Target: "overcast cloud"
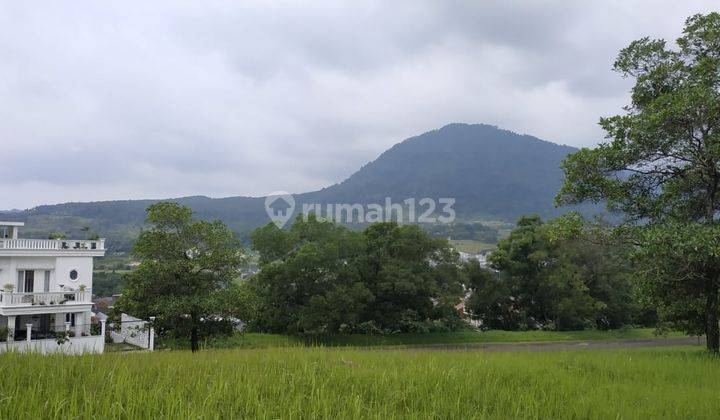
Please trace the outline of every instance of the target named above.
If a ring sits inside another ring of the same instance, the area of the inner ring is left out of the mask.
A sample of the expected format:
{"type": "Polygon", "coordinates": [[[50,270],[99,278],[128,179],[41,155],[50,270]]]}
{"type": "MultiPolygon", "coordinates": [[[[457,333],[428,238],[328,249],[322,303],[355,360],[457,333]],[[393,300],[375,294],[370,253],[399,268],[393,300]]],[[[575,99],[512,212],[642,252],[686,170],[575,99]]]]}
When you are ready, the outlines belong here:
{"type": "Polygon", "coordinates": [[[711,10],[712,1],[700,1],[582,1],[314,1],[310,2],[260,1],[125,1],[117,2],[0,0],[0,209],[23,208],[49,203],[113,199],[191,196],[263,195],[276,190],[302,192],[337,183],[396,142],[452,122],[487,123],[556,142],[585,147],[602,140],[598,117],[617,113],[627,101],[628,82],[609,70],[619,49],[643,35],[677,39],[686,16],[711,10]]]}

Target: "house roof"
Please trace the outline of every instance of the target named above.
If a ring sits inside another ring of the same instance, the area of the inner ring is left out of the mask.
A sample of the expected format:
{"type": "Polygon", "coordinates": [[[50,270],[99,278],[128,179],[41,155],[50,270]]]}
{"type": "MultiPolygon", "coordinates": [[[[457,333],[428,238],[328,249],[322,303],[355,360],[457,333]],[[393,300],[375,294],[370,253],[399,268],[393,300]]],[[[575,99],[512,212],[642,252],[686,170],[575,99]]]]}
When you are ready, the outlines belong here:
{"type": "Polygon", "coordinates": [[[24,222],[8,222],[0,221],[0,227],[4,226],[7,227],[22,227],[25,225],[24,222]]]}

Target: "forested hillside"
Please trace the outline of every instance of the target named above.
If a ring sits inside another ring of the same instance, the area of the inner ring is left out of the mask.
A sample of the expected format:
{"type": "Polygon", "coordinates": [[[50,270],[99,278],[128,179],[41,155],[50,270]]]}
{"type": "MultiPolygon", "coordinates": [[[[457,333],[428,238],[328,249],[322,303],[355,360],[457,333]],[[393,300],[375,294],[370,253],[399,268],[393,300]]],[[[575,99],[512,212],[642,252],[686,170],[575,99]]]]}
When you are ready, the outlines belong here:
{"type": "MultiPolygon", "coordinates": [[[[512,222],[521,215],[534,213],[544,217],[552,217],[562,212],[553,207],[553,199],[562,182],[562,172],[558,165],[574,148],[555,144],[527,135],[521,135],[489,125],[452,124],[406,140],[394,146],[341,183],[317,191],[295,195],[297,212],[303,203],[383,203],[387,196],[398,204],[407,198],[456,198],[455,208],[460,220],[494,220],[512,222]]],[[[0,213],[2,219],[21,220],[27,223],[26,236],[44,237],[53,232],[60,232],[76,237],[84,234],[81,230],[84,226],[108,239],[111,249],[128,249],[142,226],[146,208],[161,199],[72,203],[40,206],[26,211],[0,213]]],[[[192,208],[200,219],[220,219],[245,239],[251,229],[268,222],[263,198],[251,197],[212,198],[198,196],[172,199],[192,208]]]]}

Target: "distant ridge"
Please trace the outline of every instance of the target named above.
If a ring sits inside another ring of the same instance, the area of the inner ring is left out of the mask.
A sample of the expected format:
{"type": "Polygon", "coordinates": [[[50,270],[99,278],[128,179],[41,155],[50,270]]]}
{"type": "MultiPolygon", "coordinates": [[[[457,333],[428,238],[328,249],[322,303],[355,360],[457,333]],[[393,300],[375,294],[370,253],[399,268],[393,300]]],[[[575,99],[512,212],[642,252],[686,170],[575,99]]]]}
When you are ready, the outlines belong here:
{"type": "MultiPolygon", "coordinates": [[[[386,151],[342,182],[317,191],[296,195],[297,203],[383,203],[386,196],[397,202],[410,198],[455,198],[458,217],[468,219],[481,218],[513,222],[520,215],[532,213],[551,218],[565,211],[553,207],[553,199],[562,182],[561,160],[577,149],[483,124],[465,124],[455,123],[402,141],[386,151]]],[[[127,249],[142,225],[146,208],[157,200],[120,200],[114,201],[44,205],[25,211],[0,212],[0,218],[25,221],[33,236],[44,236],[51,232],[78,234],[81,227],[86,226],[108,238],[111,247],[127,249]]],[[[264,207],[264,198],[246,197],[209,198],[202,195],[173,199],[193,208],[197,216],[204,219],[220,219],[237,231],[245,234],[255,227],[268,222],[264,207]]]]}
{"type": "Polygon", "coordinates": [[[559,145],[527,135],[521,135],[489,125],[454,123],[406,140],[394,146],[339,184],[305,195],[311,200],[346,202],[359,199],[366,202],[380,202],[389,195],[395,200],[410,197],[452,197],[457,199],[456,209],[461,214],[482,216],[512,221],[522,214],[535,213],[548,217],[562,213],[553,206],[554,197],[562,182],[563,176],[559,164],[568,154],[578,150],[572,147],[559,145]]]}

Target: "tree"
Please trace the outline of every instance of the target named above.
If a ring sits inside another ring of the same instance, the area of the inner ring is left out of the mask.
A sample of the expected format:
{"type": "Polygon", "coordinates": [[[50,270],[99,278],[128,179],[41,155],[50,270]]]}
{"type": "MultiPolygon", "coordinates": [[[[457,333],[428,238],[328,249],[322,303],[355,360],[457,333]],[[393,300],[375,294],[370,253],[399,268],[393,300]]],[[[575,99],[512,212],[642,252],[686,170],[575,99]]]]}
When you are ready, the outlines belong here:
{"type": "Polygon", "coordinates": [[[487,329],[516,330],[522,322],[522,316],[514,303],[508,282],[501,280],[495,271],[481,267],[479,261],[474,260],[466,263],[463,268],[470,295],[466,303],[466,307],[471,317],[482,322],[482,327],[487,329]]]}
{"type": "Polygon", "coordinates": [[[251,279],[251,284],[261,298],[261,304],[252,324],[253,328],[264,331],[298,333],[323,333],[339,331],[343,325],[351,325],[359,323],[366,305],[373,297],[361,280],[357,265],[357,257],[363,253],[364,245],[361,234],[330,222],[317,220],[313,215],[305,221],[299,216],[289,230],[281,230],[271,223],[254,231],[252,235],[253,247],[260,255],[260,273],[251,279]]]}
{"type": "MultiPolygon", "coordinates": [[[[643,244],[636,249],[635,255],[642,288],[647,302],[655,307],[663,323],[660,327],[670,326],[684,329],[687,333],[700,335],[707,332],[708,315],[715,313],[710,306],[713,302],[713,293],[707,291],[708,282],[706,273],[711,272],[720,266],[720,229],[699,223],[668,222],[644,227],[640,233],[643,244]]],[[[713,350],[708,342],[708,349],[713,350]]]]}
{"type": "Polygon", "coordinates": [[[282,230],[271,224],[256,230],[252,236],[253,246],[260,254],[260,273],[251,280],[251,284],[263,302],[252,325],[256,330],[311,334],[350,332],[426,331],[458,319],[454,306],[458,303],[462,290],[457,257],[445,240],[432,238],[417,226],[402,226],[395,223],[379,223],[371,225],[364,232],[356,232],[330,222],[317,220],[313,214],[305,220],[300,216],[288,230],[282,230]]]}
{"type": "Polygon", "coordinates": [[[367,310],[366,319],[374,323],[382,329],[390,331],[395,330],[417,332],[427,331],[429,322],[436,321],[451,323],[458,320],[458,314],[455,308],[463,294],[462,277],[459,268],[459,255],[452,249],[447,240],[439,238],[432,238],[417,225],[399,225],[393,222],[372,224],[363,233],[366,244],[366,252],[361,264],[361,276],[374,297],[367,310]]]}
{"type": "Polygon", "coordinates": [[[210,335],[233,329],[228,317],[248,315],[247,292],[231,284],[244,262],[244,254],[232,231],[220,222],[193,221],[191,209],[171,202],[162,202],[150,206],[147,211],[147,222],[153,226],[141,232],[134,248],[134,254],[141,264],[129,275],[127,285],[116,306],[118,310],[143,319],[155,315],[158,332],[190,339],[192,352],[198,351],[200,335],[210,335]]]}
{"type": "MultiPolygon", "coordinates": [[[[718,294],[720,278],[720,267],[714,257],[697,261],[700,250],[718,251],[706,244],[696,248],[692,244],[701,245],[683,233],[687,230],[700,233],[701,238],[710,238],[718,234],[717,217],[720,201],[720,54],[720,13],[689,17],[675,49],[669,48],[664,40],[642,39],[633,42],[620,52],[614,68],[624,76],[636,79],[625,114],[600,119],[600,124],[607,134],[607,140],[593,149],[584,149],[572,155],[563,163],[566,179],[557,199],[558,204],[575,204],[587,201],[599,202],[604,201],[609,209],[624,214],[624,225],[633,227],[621,230],[639,247],[638,256],[653,259],[668,258],[680,265],[648,272],[662,277],[645,279],[657,286],[647,289],[653,291],[665,290],[679,278],[693,284],[677,289],[688,294],[681,299],[702,300],[701,316],[707,338],[707,349],[716,354],[720,347],[720,332],[718,326],[718,294]],[[682,241],[682,246],[668,248],[661,241],[682,241]],[[685,265],[683,261],[693,261],[693,265],[685,265]]],[[[677,295],[658,293],[652,297],[669,309],[677,295]]]]}
{"type": "Polygon", "coordinates": [[[631,287],[629,272],[620,249],[574,237],[557,236],[556,232],[558,221],[543,223],[538,216],[527,216],[520,219],[509,237],[499,242],[497,250],[488,257],[492,267],[499,271],[499,276],[472,264],[466,266],[466,275],[472,293],[467,306],[474,318],[482,320],[487,328],[515,329],[539,328],[565,330],[589,328],[616,328],[631,323],[637,310],[635,295],[631,287]]]}
{"type": "Polygon", "coordinates": [[[502,280],[508,283],[512,304],[519,313],[518,320],[522,323],[516,328],[579,329],[588,326],[593,322],[602,304],[588,293],[589,288],[577,265],[569,263],[561,254],[558,244],[548,240],[543,223],[538,216],[522,217],[509,237],[499,243],[498,248],[490,257],[492,267],[500,271],[502,280]]]}

